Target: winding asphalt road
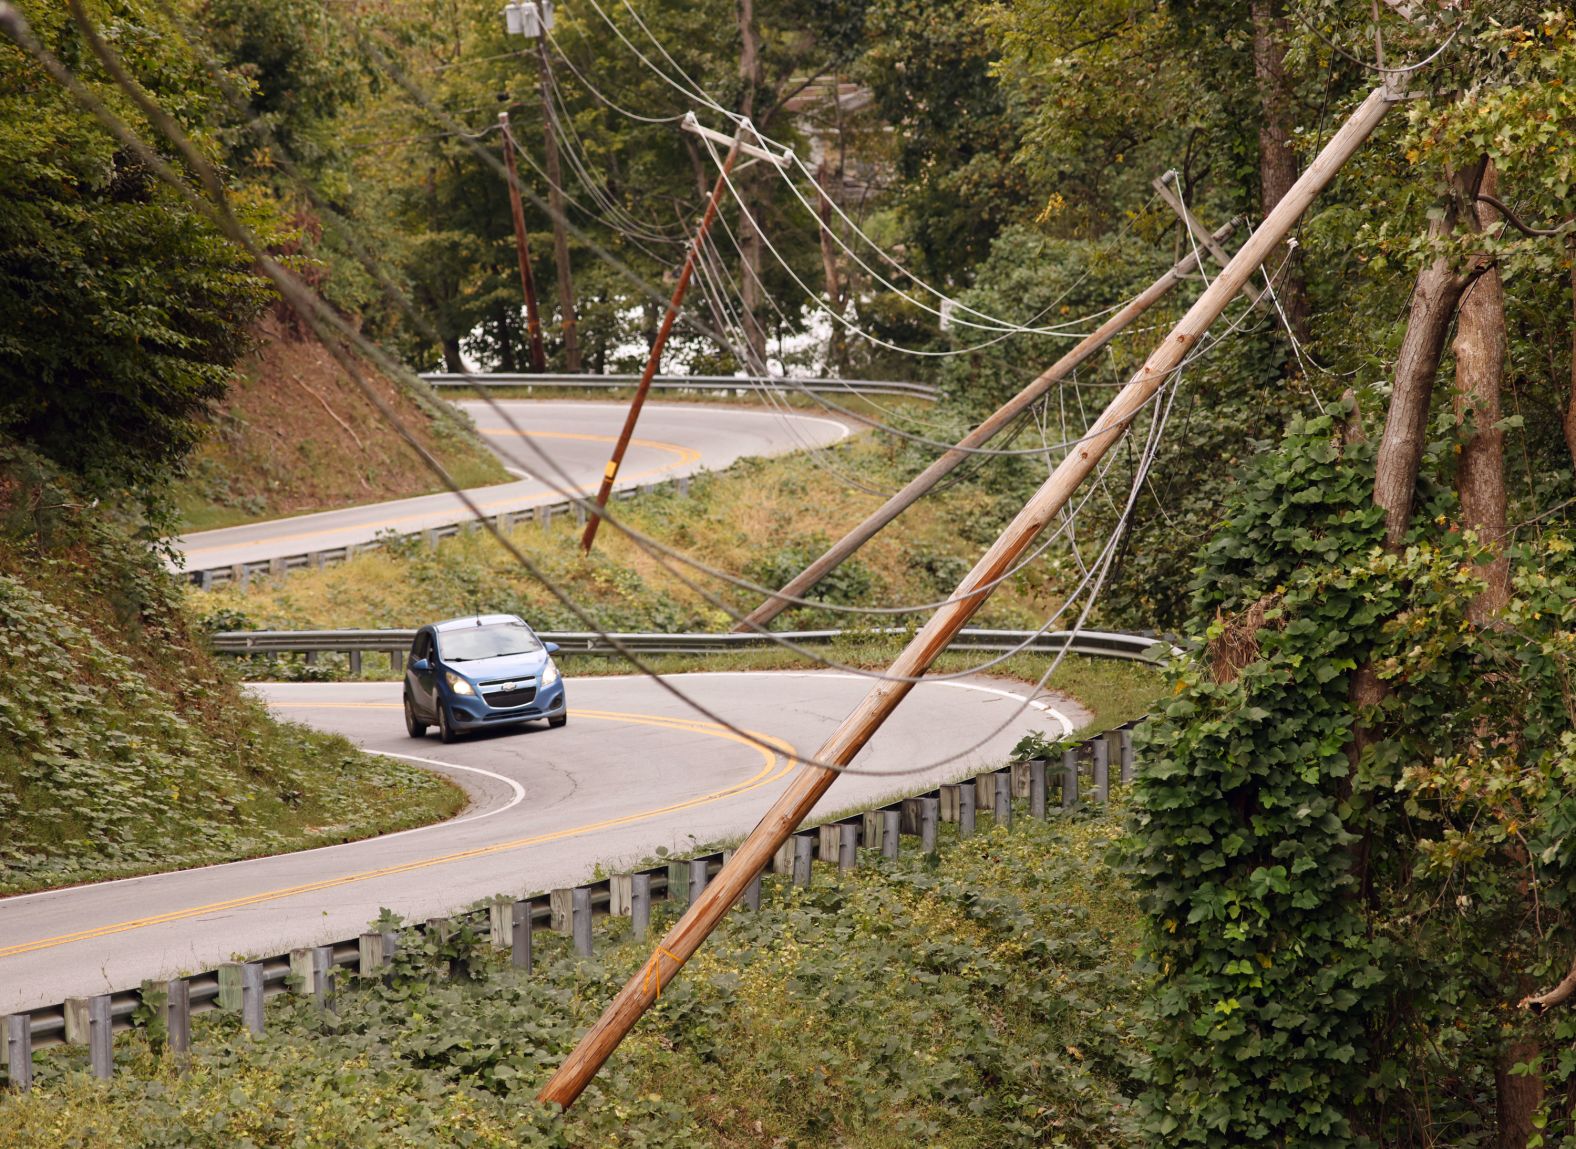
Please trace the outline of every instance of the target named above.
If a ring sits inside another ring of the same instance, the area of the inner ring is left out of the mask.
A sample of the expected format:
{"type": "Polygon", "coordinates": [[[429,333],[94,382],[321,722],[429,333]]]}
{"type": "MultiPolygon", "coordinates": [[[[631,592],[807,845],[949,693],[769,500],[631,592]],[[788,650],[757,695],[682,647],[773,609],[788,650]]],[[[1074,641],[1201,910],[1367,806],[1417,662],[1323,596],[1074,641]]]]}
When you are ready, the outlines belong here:
{"type": "MultiPolygon", "coordinates": [[[[563,488],[565,481],[545,465],[537,447],[565,472],[569,486],[582,493],[595,494],[627,411],[627,403],[549,400],[502,400],[499,404],[518,430],[486,402],[465,400],[457,404],[472,416],[484,438],[519,480],[466,492],[490,515],[517,512],[563,500],[545,478],[563,488]]],[[[834,443],[850,434],[851,425],[829,417],[694,404],[646,404],[615,486],[616,490],[728,466],[742,457],[775,455],[834,443]]],[[[444,493],[188,534],[176,542],[189,570],[215,569],[369,542],[388,529],[407,534],[460,522],[469,514],[456,496],[444,493]]]]}
{"type": "MultiPolygon", "coordinates": [[[[869,687],[868,679],[834,672],[682,674],[673,681],[730,722],[761,736],[764,748],[702,718],[654,684],[640,677],[569,679],[569,726],[492,732],[451,745],[404,736],[397,683],[269,684],[258,688],[280,715],[346,734],[370,751],[412,758],[452,777],[471,793],[471,807],[455,820],[382,838],[244,862],[0,899],[0,1014],[212,967],[237,954],[260,956],[357,935],[385,906],[413,921],[445,914],[492,895],[535,893],[584,881],[598,864],[616,869],[665,848],[676,851],[748,831],[783,788],[793,767],[783,750],[813,753],[869,687]]],[[[1029,704],[1010,683],[985,679],[921,683],[853,766],[873,774],[839,778],[817,810],[822,815],[936,785],[1000,763],[1023,733],[1036,729],[1058,738],[1089,719],[1073,702],[1052,696],[1029,704]]]]}

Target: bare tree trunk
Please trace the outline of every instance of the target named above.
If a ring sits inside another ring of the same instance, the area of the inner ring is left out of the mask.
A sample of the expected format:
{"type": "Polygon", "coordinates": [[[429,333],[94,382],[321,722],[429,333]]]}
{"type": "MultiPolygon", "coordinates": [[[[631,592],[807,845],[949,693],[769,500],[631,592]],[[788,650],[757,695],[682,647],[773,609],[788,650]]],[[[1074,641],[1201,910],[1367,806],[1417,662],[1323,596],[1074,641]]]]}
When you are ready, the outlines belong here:
{"type": "MultiPolygon", "coordinates": [[[[828,304],[837,315],[843,315],[846,302],[845,290],[840,273],[838,256],[832,230],[835,225],[833,206],[828,185],[832,181],[825,161],[817,169],[816,178],[819,191],[818,214],[821,224],[820,243],[825,281],[825,292],[828,304]]],[[[841,371],[846,361],[846,331],[835,319],[831,326],[827,361],[841,371]]],[[[841,170],[837,181],[841,185],[841,170]]]]}
{"type": "MultiPolygon", "coordinates": [[[[1410,522],[1417,478],[1425,442],[1427,420],[1437,371],[1451,322],[1470,278],[1455,271],[1443,254],[1419,272],[1413,292],[1407,329],[1397,358],[1393,388],[1384,430],[1377,453],[1374,502],[1385,511],[1387,549],[1399,552],[1410,522]]],[[[1429,223],[1429,240],[1441,241],[1455,231],[1461,200],[1474,200],[1482,170],[1481,164],[1458,178],[1444,211],[1429,223]]]]}
{"type": "Polygon", "coordinates": [[[1533,1038],[1519,1037],[1509,1042],[1498,1054],[1495,1067],[1497,1130],[1496,1149],[1525,1149],[1535,1130],[1533,1121],[1544,1100],[1544,1084],[1540,1074],[1515,1075],[1510,1072],[1515,1065],[1531,1061],[1541,1053],[1540,1044],[1533,1038]]]}
{"type": "MultiPolygon", "coordinates": [[[[1509,559],[1503,548],[1508,519],[1504,464],[1504,432],[1496,426],[1501,418],[1500,398],[1507,343],[1502,279],[1497,267],[1488,267],[1465,292],[1460,303],[1454,351],[1456,356],[1455,411],[1458,423],[1470,421],[1472,429],[1460,453],[1456,480],[1464,526],[1475,531],[1483,542],[1491,542],[1498,553],[1493,561],[1479,570],[1487,584],[1468,609],[1472,620],[1480,626],[1498,613],[1509,600],[1509,559]]],[[[1481,201],[1463,214],[1476,230],[1486,230],[1498,223],[1498,212],[1481,201]]],[[[1485,168],[1483,190],[1492,193],[1495,185],[1492,163],[1485,168]]]]}
{"type": "MultiPolygon", "coordinates": [[[[1280,0],[1251,0],[1254,70],[1260,98],[1259,158],[1262,214],[1267,214],[1294,183],[1298,175],[1296,157],[1290,143],[1291,97],[1284,66],[1288,25],[1280,0]]],[[[1291,331],[1298,340],[1308,339],[1310,311],[1299,252],[1288,247],[1287,261],[1278,292],[1291,331]]]]}
{"type": "Polygon", "coordinates": [[[446,372],[452,374],[459,374],[465,370],[460,348],[460,340],[456,337],[447,337],[442,340],[442,349],[446,372]]]}
{"type": "MultiPolygon", "coordinates": [[[[748,370],[764,375],[766,359],[766,331],[761,322],[760,314],[764,295],[761,284],[763,245],[755,220],[760,210],[757,193],[758,182],[747,172],[736,184],[741,202],[738,234],[741,253],[740,284],[748,370]]],[[[737,13],[741,39],[740,76],[743,88],[740,110],[745,117],[752,117],[762,78],[759,32],[754,15],[753,0],[737,0],[737,13]]]]}
{"type": "Polygon", "coordinates": [[[1569,400],[1563,423],[1564,437],[1574,465],[1576,467],[1576,236],[1572,236],[1567,242],[1567,251],[1571,258],[1570,277],[1573,318],[1571,374],[1569,400]]]}

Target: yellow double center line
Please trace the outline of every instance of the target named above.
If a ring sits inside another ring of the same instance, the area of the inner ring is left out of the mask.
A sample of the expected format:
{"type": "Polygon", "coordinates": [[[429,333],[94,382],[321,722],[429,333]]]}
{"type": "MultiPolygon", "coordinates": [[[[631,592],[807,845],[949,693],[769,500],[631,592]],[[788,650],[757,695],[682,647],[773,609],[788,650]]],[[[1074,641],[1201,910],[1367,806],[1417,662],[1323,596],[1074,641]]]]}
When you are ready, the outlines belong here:
{"type": "MultiPolygon", "coordinates": [[[[628,824],[656,816],[700,806],[767,785],[785,775],[792,768],[792,757],[783,757],[718,724],[685,718],[575,709],[574,718],[626,723],[707,735],[735,742],[758,752],[764,763],[754,775],[732,786],[697,797],[609,819],[524,838],[363,871],[100,926],[76,932],[0,948],[0,959],[197,917],[220,911],[232,910],[375,879],[516,850],[628,824]]],[[[284,703],[284,707],[304,709],[400,709],[396,703],[284,703]]],[[[794,747],[782,739],[752,732],[753,736],[791,755],[794,747]]]]}

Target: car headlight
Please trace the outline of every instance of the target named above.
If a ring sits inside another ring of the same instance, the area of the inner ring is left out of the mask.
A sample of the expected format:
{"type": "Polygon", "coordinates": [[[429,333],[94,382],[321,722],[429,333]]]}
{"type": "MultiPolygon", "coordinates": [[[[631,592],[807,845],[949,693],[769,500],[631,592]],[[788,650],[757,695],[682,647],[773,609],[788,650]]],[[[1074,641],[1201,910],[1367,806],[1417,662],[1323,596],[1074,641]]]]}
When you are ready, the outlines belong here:
{"type": "Polygon", "coordinates": [[[541,685],[545,687],[553,684],[559,680],[560,676],[558,669],[553,661],[550,658],[546,663],[541,675],[541,685]]]}
{"type": "Polygon", "coordinates": [[[446,671],[446,679],[453,692],[459,695],[473,695],[475,690],[471,683],[466,679],[452,671],[446,671]]]}

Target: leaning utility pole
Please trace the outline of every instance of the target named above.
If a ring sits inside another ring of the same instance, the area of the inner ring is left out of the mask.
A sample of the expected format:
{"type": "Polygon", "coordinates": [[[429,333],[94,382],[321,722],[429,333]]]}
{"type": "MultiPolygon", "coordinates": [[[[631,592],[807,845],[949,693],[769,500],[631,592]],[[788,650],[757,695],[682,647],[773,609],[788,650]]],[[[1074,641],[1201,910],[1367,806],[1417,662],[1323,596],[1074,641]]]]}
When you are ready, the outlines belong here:
{"type": "Polygon", "coordinates": [[[671,299],[648,355],[648,359],[622,429],[604,474],[596,500],[596,510],[587,521],[581,542],[582,549],[589,554],[601,520],[600,510],[605,507],[653,379],[659,367],[662,352],[686,292],[704,240],[717,213],[720,201],[740,152],[781,165],[787,162],[783,157],[759,147],[742,143],[741,139],[749,120],[742,120],[732,139],[700,126],[691,112],[683,120],[682,129],[705,138],[727,142],[730,146],[708,201],[705,212],[689,249],[671,299]]]}
{"type": "Polygon", "coordinates": [[[576,306],[565,218],[560,161],[553,110],[551,69],[547,45],[547,33],[551,27],[551,7],[543,5],[542,0],[535,0],[541,32],[537,37],[549,202],[554,238],[554,248],[566,370],[576,375],[583,370],[578,337],[576,306]]]}
{"type": "Polygon", "coordinates": [[[936,612],[862,701],[814,755],[801,766],[787,788],[714,879],[693,902],[541,1091],[538,1099],[570,1106],[646,1009],[656,1000],[664,978],[670,982],[836,779],[953,638],[988,597],[996,583],[1070,501],[1071,496],[1196,345],[1265,258],[1282,242],[1303,212],[1401,97],[1405,79],[1388,77],[1359,106],[1224,269],[1097,420],[1084,439],[1070,451],[959,586],[951,602],[936,612]]]}
{"type": "MultiPolygon", "coordinates": [[[[1101,349],[1178,284],[1197,266],[1197,255],[1190,254],[1172,267],[1071,350],[932,463],[766,601],[732,628],[735,633],[757,632],[788,607],[936,485],[942,479],[1101,349]]],[[[1215,241],[1227,238],[1237,223],[1231,220],[1209,238],[1215,241]]]]}
{"type": "Polygon", "coordinates": [[[515,159],[515,144],[510,130],[508,113],[499,113],[499,119],[519,266],[526,307],[528,341],[532,372],[540,374],[546,371],[545,353],[541,334],[539,314],[529,253],[528,241],[515,159]]]}

